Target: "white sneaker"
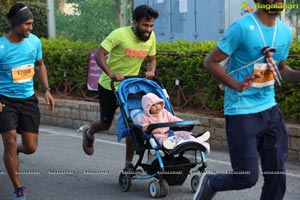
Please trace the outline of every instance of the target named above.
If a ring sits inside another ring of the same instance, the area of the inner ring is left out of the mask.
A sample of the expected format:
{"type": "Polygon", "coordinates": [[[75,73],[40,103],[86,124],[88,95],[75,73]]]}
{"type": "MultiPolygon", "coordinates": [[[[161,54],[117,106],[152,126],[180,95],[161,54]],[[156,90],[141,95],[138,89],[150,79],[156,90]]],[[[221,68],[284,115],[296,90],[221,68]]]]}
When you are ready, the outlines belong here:
{"type": "Polygon", "coordinates": [[[167,139],[167,140],[164,141],[162,146],[166,149],[171,150],[169,149],[173,149],[176,145],[176,143],[174,143],[167,139]]]}
{"type": "Polygon", "coordinates": [[[197,142],[202,142],[207,141],[210,137],[210,133],[211,132],[207,131],[200,136],[196,138],[195,138],[197,142]]]}

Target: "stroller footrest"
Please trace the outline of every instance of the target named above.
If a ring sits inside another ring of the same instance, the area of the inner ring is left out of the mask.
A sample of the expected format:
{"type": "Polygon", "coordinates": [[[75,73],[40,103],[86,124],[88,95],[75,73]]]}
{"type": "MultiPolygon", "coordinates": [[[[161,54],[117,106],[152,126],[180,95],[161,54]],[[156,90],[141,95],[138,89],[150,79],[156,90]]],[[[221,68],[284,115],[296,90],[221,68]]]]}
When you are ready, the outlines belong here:
{"type": "Polygon", "coordinates": [[[207,150],[207,148],[201,144],[197,142],[192,141],[188,141],[180,144],[179,144],[173,149],[168,152],[169,154],[170,155],[174,154],[172,155],[178,154],[185,151],[196,150],[203,151],[201,152],[206,152],[207,150]]]}

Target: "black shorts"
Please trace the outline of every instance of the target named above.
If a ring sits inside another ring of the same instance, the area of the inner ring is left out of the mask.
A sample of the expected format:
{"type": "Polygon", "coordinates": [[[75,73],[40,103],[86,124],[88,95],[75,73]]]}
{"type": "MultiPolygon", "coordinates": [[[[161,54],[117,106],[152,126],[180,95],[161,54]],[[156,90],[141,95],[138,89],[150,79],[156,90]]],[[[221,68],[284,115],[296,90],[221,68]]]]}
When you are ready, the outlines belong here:
{"type": "Polygon", "coordinates": [[[17,130],[20,134],[20,131],[23,131],[33,133],[38,133],[40,122],[40,111],[38,105],[38,100],[35,95],[32,96],[28,98],[9,98],[2,95],[0,95],[0,102],[6,106],[2,108],[2,112],[0,112],[0,133],[6,132],[12,130],[17,130]]]}
{"type": "Polygon", "coordinates": [[[100,118],[101,120],[110,124],[113,121],[115,112],[118,107],[117,101],[114,93],[112,90],[108,90],[104,88],[99,84],[98,85],[98,92],[100,107],[100,118]]]}

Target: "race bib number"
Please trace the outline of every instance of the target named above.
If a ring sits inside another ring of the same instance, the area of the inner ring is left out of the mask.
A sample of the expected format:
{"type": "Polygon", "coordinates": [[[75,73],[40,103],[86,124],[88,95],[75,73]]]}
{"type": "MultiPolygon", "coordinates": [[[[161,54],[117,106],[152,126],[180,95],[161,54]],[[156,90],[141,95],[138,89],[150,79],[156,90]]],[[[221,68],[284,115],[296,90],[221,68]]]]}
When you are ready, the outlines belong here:
{"type": "Polygon", "coordinates": [[[33,78],[34,74],[34,64],[27,64],[25,65],[19,66],[12,69],[12,75],[14,84],[15,83],[23,83],[28,82],[33,78]]]}
{"type": "Polygon", "coordinates": [[[268,86],[274,85],[275,82],[274,77],[272,71],[271,71],[266,63],[255,63],[254,66],[254,73],[257,74],[258,74],[262,77],[260,78],[256,78],[252,86],[253,87],[258,88],[262,88],[268,86]]]}

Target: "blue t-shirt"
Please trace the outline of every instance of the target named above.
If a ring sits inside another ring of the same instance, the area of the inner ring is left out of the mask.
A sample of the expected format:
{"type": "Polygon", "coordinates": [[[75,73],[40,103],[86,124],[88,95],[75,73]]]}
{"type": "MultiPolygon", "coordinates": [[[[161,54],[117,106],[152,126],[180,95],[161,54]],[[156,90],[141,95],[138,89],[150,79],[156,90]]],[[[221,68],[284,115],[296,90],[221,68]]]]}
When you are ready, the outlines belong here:
{"type": "Polygon", "coordinates": [[[32,34],[30,34],[28,38],[24,38],[24,40],[20,43],[11,43],[4,35],[0,39],[0,94],[12,98],[27,98],[33,95],[34,93],[33,79],[34,73],[34,63],[42,58],[42,46],[40,41],[38,37],[32,34]]]}
{"type": "MultiPolygon", "coordinates": [[[[262,24],[254,12],[245,16],[231,25],[224,35],[224,37],[219,41],[218,46],[219,49],[230,57],[227,68],[227,74],[241,67],[249,64],[261,57],[262,57],[262,49],[265,46],[257,25],[250,15],[253,15],[258,23],[262,31],[266,46],[272,46],[273,37],[276,26],[268,27],[262,24]]],[[[241,93],[225,86],[224,107],[224,115],[230,115],[249,114],[261,112],[275,105],[276,105],[274,85],[272,85],[259,88],[252,87],[241,93]]],[[[288,55],[288,52],[292,37],[291,29],[284,23],[277,18],[277,29],[273,46],[276,50],[273,57],[277,65],[281,61],[286,59],[288,55]]],[[[229,75],[239,81],[245,80],[243,79],[254,72],[254,66],[253,64],[248,67],[237,71],[229,75]]],[[[259,63],[265,62],[265,59],[261,59],[259,63]]]]}

